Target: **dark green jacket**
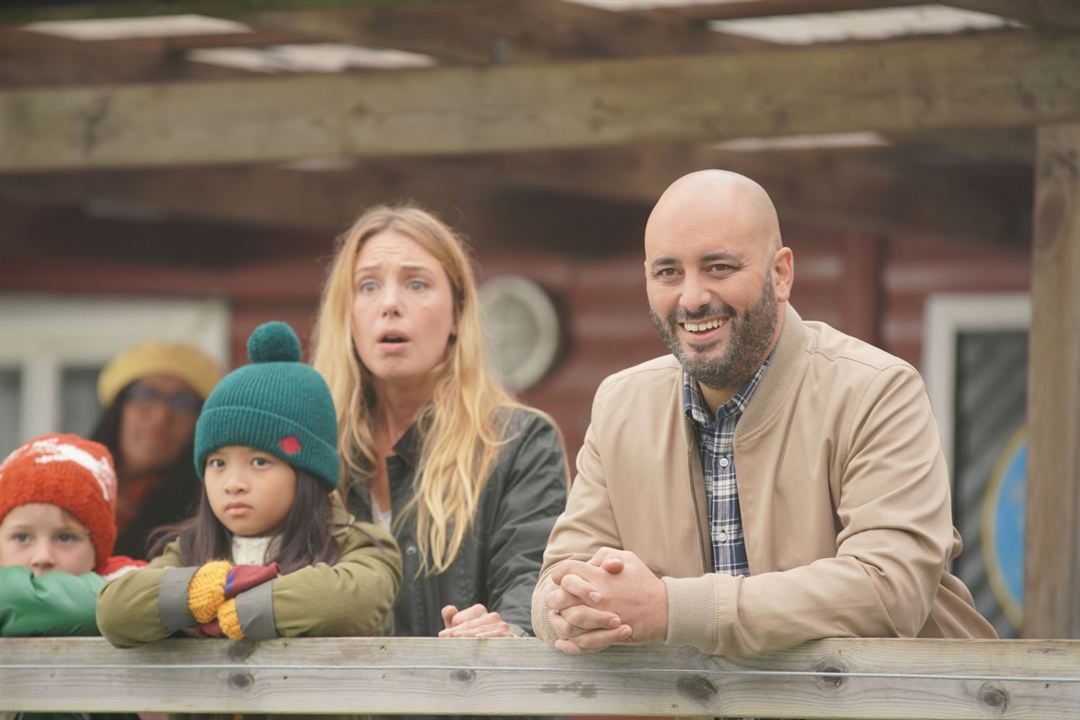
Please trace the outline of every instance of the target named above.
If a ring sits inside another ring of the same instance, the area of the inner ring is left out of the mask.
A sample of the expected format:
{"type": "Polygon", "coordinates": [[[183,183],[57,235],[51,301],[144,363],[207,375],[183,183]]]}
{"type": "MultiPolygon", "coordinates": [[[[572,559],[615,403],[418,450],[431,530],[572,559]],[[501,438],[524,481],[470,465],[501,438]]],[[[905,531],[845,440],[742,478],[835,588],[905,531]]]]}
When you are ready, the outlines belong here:
{"type": "MultiPolygon", "coordinates": [[[[449,569],[438,575],[419,575],[420,565],[413,514],[403,515],[412,495],[417,466],[420,457],[419,434],[414,426],[396,445],[388,463],[395,537],[403,555],[404,570],[402,584],[394,609],[394,636],[435,636],[443,627],[440,611],[448,603],[462,610],[478,602],[499,613],[517,634],[531,634],[530,606],[547,540],[556,518],[565,507],[568,478],[564,451],[559,433],[546,417],[531,411],[515,410],[506,433],[511,438],[501,449],[497,463],[483,490],[470,536],[449,569]]],[[[356,517],[370,521],[372,515],[368,485],[364,481],[351,483],[347,504],[356,517]]]]}

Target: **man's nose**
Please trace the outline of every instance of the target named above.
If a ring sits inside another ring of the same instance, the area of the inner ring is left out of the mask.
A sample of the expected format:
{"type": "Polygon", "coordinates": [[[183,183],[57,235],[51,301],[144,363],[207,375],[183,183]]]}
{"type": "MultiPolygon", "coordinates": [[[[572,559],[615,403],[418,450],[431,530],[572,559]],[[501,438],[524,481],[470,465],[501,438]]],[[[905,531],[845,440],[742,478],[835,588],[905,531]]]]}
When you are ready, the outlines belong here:
{"type": "Polygon", "coordinates": [[[680,297],[680,303],[685,310],[693,312],[710,305],[712,301],[712,295],[704,279],[695,273],[687,273],[682,285],[680,297]]]}

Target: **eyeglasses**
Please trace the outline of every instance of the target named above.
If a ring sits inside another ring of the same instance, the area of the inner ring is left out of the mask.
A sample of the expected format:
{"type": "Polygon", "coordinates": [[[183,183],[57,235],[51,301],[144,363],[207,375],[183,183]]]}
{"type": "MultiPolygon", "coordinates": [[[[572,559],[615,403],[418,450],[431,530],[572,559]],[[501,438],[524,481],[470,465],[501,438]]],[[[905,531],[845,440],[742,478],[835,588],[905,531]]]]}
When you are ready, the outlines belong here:
{"type": "Polygon", "coordinates": [[[160,403],[166,403],[171,410],[190,415],[198,415],[202,405],[202,399],[195,393],[183,390],[170,393],[164,393],[151,386],[143,385],[133,385],[126,394],[127,400],[141,408],[147,408],[160,403]]]}

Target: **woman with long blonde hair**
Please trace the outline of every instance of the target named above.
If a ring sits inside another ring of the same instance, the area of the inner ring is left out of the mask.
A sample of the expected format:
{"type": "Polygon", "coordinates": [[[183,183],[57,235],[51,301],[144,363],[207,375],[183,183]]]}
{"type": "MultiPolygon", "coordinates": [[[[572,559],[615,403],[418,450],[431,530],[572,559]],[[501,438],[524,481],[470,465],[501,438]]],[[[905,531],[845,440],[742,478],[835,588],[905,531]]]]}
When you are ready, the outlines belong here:
{"type": "Polygon", "coordinates": [[[403,552],[405,576],[394,611],[394,635],[504,636],[530,633],[530,601],[549,531],[565,503],[568,474],[560,434],[548,416],[517,402],[486,369],[483,334],[475,282],[462,239],[429,212],[408,205],[374,207],[363,213],[340,239],[324,288],[314,335],[314,367],[324,376],[332,392],[338,418],[343,469],[343,496],[349,509],[360,518],[391,528],[403,552]]]}

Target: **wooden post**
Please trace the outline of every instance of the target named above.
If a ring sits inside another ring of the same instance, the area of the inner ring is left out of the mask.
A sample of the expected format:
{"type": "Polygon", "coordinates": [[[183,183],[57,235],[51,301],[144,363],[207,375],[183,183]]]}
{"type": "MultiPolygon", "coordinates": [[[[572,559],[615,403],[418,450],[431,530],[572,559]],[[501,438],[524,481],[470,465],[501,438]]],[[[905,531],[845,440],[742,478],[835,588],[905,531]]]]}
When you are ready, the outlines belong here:
{"type": "Polygon", "coordinates": [[[1029,638],[1080,638],[1080,124],[1040,127],[1037,137],[1031,324],[1030,337],[1028,421],[1030,438],[1027,483],[1024,637],[1029,638]]]}

